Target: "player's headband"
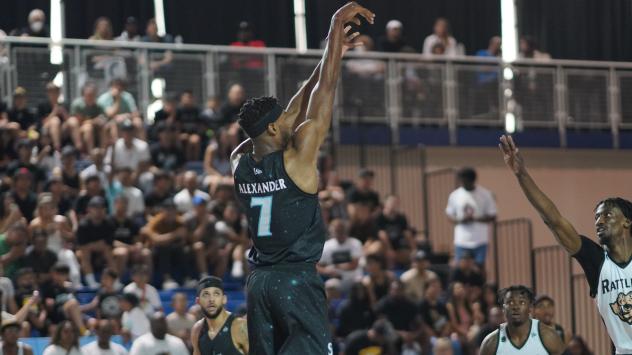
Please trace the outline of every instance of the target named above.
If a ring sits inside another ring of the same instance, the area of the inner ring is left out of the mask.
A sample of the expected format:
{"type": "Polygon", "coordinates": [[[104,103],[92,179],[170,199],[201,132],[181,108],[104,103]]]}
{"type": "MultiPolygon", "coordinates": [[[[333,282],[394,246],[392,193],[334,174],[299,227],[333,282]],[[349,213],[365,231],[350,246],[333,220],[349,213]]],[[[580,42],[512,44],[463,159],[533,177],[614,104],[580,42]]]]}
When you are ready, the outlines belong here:
{"type": "Polygon", "coordinates": [[[199,296],[202,290],[207,288],[214,287],[220,289],[224,291],[223,281],[219,278],[214,276],[209,276],[202,279],[198,282],[197,292],[197,296],[199,296]]]}
{"type": "Polygon", "coordinates": [[[277,104],[266,114],[257,122],[253,125],[247,129],[244,129],[250,138],[254,138],[266,131],[269,124],[275,122],[278,118],[284,111],[282,107],[277,104]]]}

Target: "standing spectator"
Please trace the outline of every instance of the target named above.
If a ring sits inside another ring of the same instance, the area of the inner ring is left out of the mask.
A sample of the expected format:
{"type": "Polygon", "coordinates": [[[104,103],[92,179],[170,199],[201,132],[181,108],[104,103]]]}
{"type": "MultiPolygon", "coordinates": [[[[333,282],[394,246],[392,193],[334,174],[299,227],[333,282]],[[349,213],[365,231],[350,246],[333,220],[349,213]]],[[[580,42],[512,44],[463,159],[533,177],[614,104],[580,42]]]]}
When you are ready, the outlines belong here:
{"type": "Polygon", "coordinates": [[[28,106],[28,98],[26,89],[18,85],[14,91],[13,96],[13,104],[11,110],[9,110],[8,115],[9,121],[18,124],[20,130],[24,132],[36,129],[38,124],[36,116],[32,108],[28,106]]]}
{"type": "Polygon", "coordinates": [[[372,239],[377,239],[377,227],[375,223],[376,218],[380,211],[380,201],[378,193],[373,189],[374,175],[374,171],[363,169],[359,171],[356,182],[348,195],[348,204],[347,208],[351,224],[349,233],[363,242],[372,239]]]}
{"type": "Polygon", "coordinates": [[[68,121],[68,124],[78,126],[81,139],[81,144],[75,144],[78,149],[85,146],[85,151],[92,152],[96,145],[95,138],[99,140],[103,144],[107,141],[104,128],[105,120],[105,113],[104,108],[97,104],[97,86],[93,83],[87,83],[82,87],[81,96],[76,98],[71,105],[70,114],[71,116],[68,121]],[[98,132],[102,133],[96,138],[95,136],[98,132]]]}
{"type": "Polygon", "coordinates": [[[427,281],[424,292],[424,298],[419,307],[425,332],[428,336],[435,337],[442,337],[449,336],[452,330],[450,324],[448,311],[445,304],[440,298],[442,291],[441,282],[438,278],[427,281]]]}
{"type": "Polygon", "coordinates": [[[534,303],[533,315],[535,319],[537,319],[544,324],[554,329],[559,336],[565,344],[569,344],[571,340],[571,334],[565,331],[562,326],[554,322],[555,310],[555,302],[550,296],[546,295],[539,295],[536,299],[534,303]]]}
{"type": "Polygon", "coordinates": [[[325,242],[321,258],[317,266],[318,272],[322,275],[327,277],[338,278],[342,281],[341,288],[344,293],[348,291],[353,283],[362,278],[362,268],[359,264],[359,260],[363,255],[362,243],[355,238],[347,236],[347,226],[345,220],[335,219],[329,224],[330,238],[325,242]]]}
{"type": "Polygon", "coordinates": [[[134,293],[125,292],[120,299],[120,308],[123,312],[121,319],[121,331],[125,339],[130,339],[134,340],[150,331],[149,319],[145,313],[139,306],[139,297],[134,293]]]}
{"type": "Polygon", "coordinates": [[[77,255],[81,263],[81,268],[89,287],[94,288],[98,288],[93,269],[93,255],[98,256],[103,256],[109,268],[114,268],[112,252],[112,239],[114,231],[113,225],[106,219],[105,202],[102,197],[96,196],[91,199],[88,205],[88,212],[86,217],[81,220],[77,233],[77,240],[78,246],[77,255]]]}
{"type": "Polygon", "coordinates": [[[473,255],[476,262],[482,269],[485,264],[489,235],[490,232],[489,223],[496,221],[496,205],[492,193],[485,188],[476,184],[477,175],[475,170],[471,168],[464,168],[459,171],[458,176],[461,186],[450,194],[446,209],[446,213],[449,219],[455,224],[454,233],[455,255],[455,261],[458,262],[466,251],[470,251],[473,255]]]}
{"type": "Polygon", "coordinates": [[[71,133],[71,136],[76,147],[81,148],[81,141],[78,141],[79,135],[78,127],[70,126],[66,123],[69,116],[67,109],[59,102],[61,94],[60,88],[50,81],[46,86],[46,91],[47,101],[40,103],[37,110],[38,114],[38,121],[41,126],[42,131],[48,133],[52,139],[54,148],[58,151],[61,149],[62,135],[62,127],[71,133]]]}
{"type": "Polygon", "coordinates": [[[337,330],[336,335],[340,337],[345,337],[356,330],[367,329],[369,328],[375,319],[375,317],[366,288],[361,282],[355,282],[352,286],[347,300],[345,300],[339,308],[338,314],[339,324],[337,330]]]}
{"type": "Polygon", "coordinates": [[[51,344],[44,350],[44,355],[84,355],[79,346],[79,339],[80,333],[76,326],[71,321],[64,321],[58,325],[51,340],[51,344]]]}
{"type": "Polygon", "coordinates": [[[174,202],[177,208],[178,212],[183,213],[192,210],[193,205],[191,200],[196,196],[204,199],[209,202],[210,196],[205,192],[198,189],[198,177],[196,171],[186,171],[183,178],[184,182],[184,188],[174,196],[173,202],[174,202]]]}
{"type": "Polygon", "coordinates": [[[11,31],[10,36],[36,37],[50,37],[49,31],[46,25],[46,16],[43,10],[39,9],[33,9],[28,16],[28,20],[29,26],[21,29],[15,29],[11,31]]]}
{"type": "Polygon", "coordinates": [[[465,54],[462,47],[451,34],[449,21],[445,18],[441,17],[434,22],[433,33],[425,38],[423,46],[423,55],[431,55],[433,52],[433,48],[436,43],[441,43],[444,48],[444,55],[452,57],[465,54]]]}
{"type": "Polygon", "coordinates": [[[428,282],[431,280],[438,279],[438,275],[434,272],[428,269],[430,262],[427,254],[424,250],[420,250],[415,253],[413,267],[405,272],[401,276],[401,280],[404,286],[404,293],[410,301],[419,304],[424,298],[424,291],[428,282]]]}
{"type": "Polygon", "coordinates": [[[397,278],[394,274],[386,269],[386,261],[382,256],[374,254],[366,256],[366,270],[367,274],[363,279],[363,284],[367,287],[370,303],[374,306],[384,297],[388,294],[391,283],[397,278]]]}
{"type": "Polygon", "coordinates": [[[133,42],[140,41],[141,37],[138,31],[138,24],[136,18],[131,16],[126,19],[124,30],[119,36],[114,39],[120,41],[126,41],[133,42]]]}
{"type": "Polygon", "coordinates": [[[0,347],[0,353],[3,354],[33,355],[33,351],[30,346],[22,342],[18,342],[18,337],[21,329],[21,325],[13,319],[3,319],[2,324],[0,328],[0,333],[2,337],[2,341],[0,347]]]}
{"type": "Polygon", "coordinates": [[[94,33],[88,38],[91,40],[113,40],[113,35],[112,24],[109,18],[105,17],[100,17],[96,19],[94,26],[94,33]]]}
{"type": "Polygon", "coordinates": [[[120,137],[114,145],[108,148],[105,160],[106,165],[110,166],[111,171],[115,171],[126,166],[134,171],[134,181],[143,172],[145,172],[150,165],[151,161],[151,157],[148,144],[144,140],[134,137],[134,126],[130,121],[126,120],[121,124],[120,131],[120,137]]]}
{"type": "Polygon", "coordinates": [[[537,43],[533,37],[529,36],[521,36],[519,43],[519,58],[530,58],[535,60],[546,61],[551,59],[551,55],[545,52],[540,51],[537,43]]]}
{"type": "Polygon", "coordinates": [[[391,195],[386,198],[382,212],[377,218],[376,224],[379,230],[379,238],[391,255],[387,254],[391,260],[391,264],[395,264],[398,268],[410,266],[411,254],[415,252],[416,248],[416,243],[412,231],[410,230],[406,216],[400,211],[399,202],[399,198],[393,195],[391,195]]]}
{"type": "Polygon", "coordinates": [[[13,277],[19,266],[18,261],[25,255],[28,238],[28,230],[23,224],[13,224],[5,234],[0,234],[0,267],[2,268],[4,276],[11,278],[13,277]]]}
{"type": "MultiPolygon", "coordinates": [[[[140,137],[144,137],[144,126],[137,107],[136,102],[132,94],[125,90],[125,81],[121,79],[112,79],[109,90],[99,96],[96,103],[101,107],[109,121],[106,128],[109,132],[112,140],[115,140],[118,134],[118,125],[129,119],[133,123],[132,130],[135,128],[140,137]]],[[[107,145],[108,141],[103,143],[107,145]]]]}
{"type": "Polygon", "coordinates": [[[190,338],[191,330],[196,321],[195,317],[187,312],[188,311],[187,304],[187,295],[181,292],[173,294],[172,301],[173,312],[166,316],[168,331],[168,333],[177,337],[186,343],[188,343],[190,338]]]}
{"type": "Polygon", "coordinates": [[[183,341],[178,338],[167,333],[167,323],[165,315],[161,312],[156,312],[151,316],[150,323],[151,331],[141,336],[135,340],[130,351],[130,355],[162,354],[179,355],[189,355],[189,351],[186,347],[183,341]]]}
{"type": "Polygon", "coordinates": [[[138,306],[148,315],[154,312],[162,309],[162,306],[158,292],[155,287],[149,284],[148,281],[151,275],[147,267],[143,265],[138,265],[132,271],[132,283],[128,284],[123,290],[124,293],[130,293],[134,295],[138,298],[138,306]]]}
{"type": "Polygon", "coordinates": [[[219,117],[217,121],[219,127],[223,127],[236,122],[238,117],[238,114],[243,104],[246,100],[245,90],[241,84],[235,83],[230,86],[227,95],[227,100],[222,105],[219,110],[219,117]]]}
{"type": "Polygon", "coordinates": [[[96,329],[97,340],[94,341],[83,346],[81,349],[84,355],[126,355],[129,353],[120,345],[115,343],[110,340],[114,332],[114,326],[112,320],[104,319],[98,322],[96,329]]]}
{"type": "Polygon", "coordinates": [[[410,47],[407,43],[403,36],[403,25],[401,21],[394,19],[388,22],[386,26],[386,34],[378,39],[377,47],[377,51],[394,53],[407,51],[410,47]]]}
{"type": "Polygon", "coordinates": [[[346,338],[346,345],[344,355],[350,355],[378,354],[389,355],[394,355],[398,354],[396,343],[398,339],[397,334],[388,320],[384,319],[378,319],[369,330],[359,330],[352,333],[346,338]]]}

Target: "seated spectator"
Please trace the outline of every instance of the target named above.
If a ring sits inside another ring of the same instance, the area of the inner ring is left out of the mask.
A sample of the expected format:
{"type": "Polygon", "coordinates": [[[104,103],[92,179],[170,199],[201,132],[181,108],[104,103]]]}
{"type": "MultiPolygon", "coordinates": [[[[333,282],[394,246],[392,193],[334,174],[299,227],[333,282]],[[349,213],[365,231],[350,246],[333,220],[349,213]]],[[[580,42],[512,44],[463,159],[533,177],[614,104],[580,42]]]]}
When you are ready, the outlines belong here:
{"type": "Polygon", "coordinates": [[[97,337],[97,340],[94,341],[83,346],[81,349],[84,355],[127,355],[128,353],[124,347],[110,340],[114,332],[114,326],[113,321],[107,319],[103,319],[98,322],[98,325],[95,329],[97,337]]]}
{"type": "Polygon", "coordinates": [[[40,294],[36,289],[38,283],[36,279],[35,274],[31,268],[26,267],[18,270],[15,277],[15,304],[23,308],[28,305],[26,314],[24,317],[25,321],[29,324],[27,337],[29,337],[31,329],[38,331],[41,334],[47,334],[46,324],[48,317],[47,312],[40,294]]]}
{"type": "Polygon", "coordinates": [[[453,343],[449,338],[445,337],[436,340],[432,349],[433,355],[454,355],[454,350],[453,343]]]}
{"type": "Polygon", "coordinates": [[[488,47],[486,49],[482,49],[478,51],[477,50],[476,56],[483,57],[496,57],[500,56],[501,52],[501,38],[498,36],[493,36],[489,41],[488,47]]]}
{"type": "Polygon", "coordinates": [[[430,279],[426,284],[424,291],[424,298],[419,307],[423,323],[424,332],[429,336],[434,337],[442,337],[449,336],[452,331],[450,324],[449,315],[445,303],[440,300],[440,298],[442,291],[441,281],[438,279],[430,279]]]}
{"type": "Polygon", "coordinates": [[[79,127],[80,137],[80,141],[77,142],[75,137],[75,146],[78,150],[83,151],[92,152],[96,145],[95,139],[98,138],[102,145],[109,140],[105,135],[105,111],[97,102],[97,86],[93,83],[87,83],[82,87],[81,96],[72,101],[70,112],[71,117],[67,120],[69,124],[79,127]],[[97,132],[102,132],[97,137],[97,132]]]}
{"type": "Polygon", "coordinates": [[[6,233],[0,235],[0,266],[3,272],[3,276],[10,278],[13,278],[19,266],[19,259],[26,255],[26,250],[28,239],[28,230],[24,225],[17,223],[8,228],[6,233]]]}
{"type": "Polygon", "coordinates": [[[405,343],[413,343],[418,342],[421,334],[418,310],[417,306],[406,298],[403,291],[403,284],[398,280],[394,280],[390,286],[389,294],[381,299],[375,306],[375,311],[378,318],[383,318],[388,319],[405,343]]]}
{"type": "Polygon", "coordinates": [[[106,208],[104,198],[97,196],[91,199],[88,205],[88,211],[87,216],[80,221],[77,233],[77,256],[81,264],[81,268],[89,287],[96,288],[99,286],[94,277],[93,264],[93,257],[100,257],[104,258],[108,268],[114,269],[114,263],[112,253],[112,247],[114,227],[107,219],[106,208]]]}
{"type": "Polygon", "coordinates": [[[178,115],[182,123],[182,128],[181,139],[186,149],[186,160],[193,161],[199,160],[203,136],[206,132],[206,127],[203,121],[200,110],[195,101],[192,90],[186,90],[181,93],[178,111],[178,115]]]}
{"type": "Polygon", "coordinates": [[[233,184],[223,184],[216,186],[213,192],[213,196],[211,200],[208,204],[208,210],[218,219],[223,219],[224,210],[228,204],[237,202],[235,197],[234,188],[233,184]]]}
{"type": "Polygon", "coordinates": [[[108,195],[108,199],[111,207],[113,207],[115,198],[121,195],[127,199],[127,209],[126,216],[134,220],[142,219],[145,212],[145,208],[143,192],[134,185],[134,174],[133,169],[127,166],[119,167],[117,174],[117,179],[111,184],[108,195]]]}
{"type": "Polygon", "coordinates": [[[141,336],[135,340],[130,351],[130,355],[162,354],[181,355],[189,355],[189,351],[182,340],[177,337],[167,334],[167,322],[164,313],[160,312],[156,312],[151,317],[150,321],[151,331],[141,336]]]}
{"type": "Polygon", "coordinates": [[[386,354],[398,354],[397,347],[398,336],[392,325],[385,319],[380,319],[376,321],[369,330],[358,330],[350,334],[345,341],[346,345],[344,353],[346,355],[361,355],[369,353],[386,354]]]}
{"type": "MultiPolygon", "coordinates": [[[[15,314],[19,311],[15,300],[15,289],[12,281],[9,277],[0,276],[0,311],[7,312],[11,314],[15,314]]],[[[0,321],[4,319],[3,317],[0,321]]],[[[16,273],[17,276],[17,270],[16,273]]]]}
{"type": "Polygon", "coordinates": [[[188,171],[184,173],[183,182],[184,188],[175,195],[173,201],[177,208],[178,212],[183,213],[191,210],[193,206],[192,201],[193,197],[197,196],[206,200],[210,200],[210,196],[205,192],[198,189],[198,174],[194,171],[188,171]]]}
{"type": "Polygon", "coordinates": [[[179,338],[186,343],[190,343],[190,338],[191,330],[196,321],[196,320],[192,315],[187,312],[187,303],[188,303],[186,294],[182,293],[175,293],[172,297],[172,302],[173,312],[166,316],[168,333],[179,338]]]}
{"type": "Polygon", "coordinates": [[[533,315],[535,319],[537,319],[544,324],[554,329],[566,345],[571,341],[571,334],[565,331],[563,327],[554,321],[555,311],[555,302],[550,296],[546,295],[539,295],[536,299],[534,303],[533,315]]]}
{"type": "MultiPolygon", "coordinates": [[[[236,37],[237,40],[231,43],[230,46],[241,47],[250,47],[261,48],[266,47],[265,41],[255,39],[253,26],[249,22],[243,21],[239,23],[239,28],[236,37]]],[[[231,63],[233,69],[262,69],[264,65],[262,56],[233,56],[231,63]]]]}
{"type": "MultiPolygon", "coordinates": [[[[145,35],[141,39],[142,42],[160,43],[173,43],[173,39],[171,35],[167,34],[160,36],[158,33],[158,29],[157,24],[154,18],[147,21],[145,35]]],[[[172,63],[173,59],[173,53],[169,50],[164,51],[153,51],[153,53],[157,53],[161,56],[151,56],[152,58],[149,63],[149,67],[151,71],[155,74],[161,70],[165,70],[172,63]],[[160,59],[153,59],[158,58],[160,59]]]]}
{"type": "Polygon", "coordinates": [[[37,229],[32,232],[32,241],[33,245],[23,258],[21,258],[18,263],[25,266],[31,267],[35,273],[38,283],[42,283],[50,279],[50,269],[58,262],[57,253],[56,253],[47,248],[47,235],[45,231],[40,229],[37,229]]]}
{"type": "Polygon", "coordinates": [[[97,176],[100,183],[99,187],[102,188],[108,186],[109,184],[108,174],[105,170],[106,166],[105,167],[104,161],[105,151],[100,148],[95,148],[90,151],[90,159],[93,163],[80,172],[80,177],[85,186],[89,178],[93,175],[97,176]]]}
{"type": "Polygon", "coordinates": [[[37,206],[37,195],[33,192],[32,188],[34,184],[32,182],[34,178],[33,174],[25,167],[20,167],[15,173],[13,177],[13,184],[10,198],[18,207],[22,215],[29,223],[34,217],[34,213],[37,206]]]}
{"type": "Polygon", "coordinates": [[[44,351],[43,355],[84,355],[79,346],[79,340],[80,332],[76,325],[69,321],[65,320],[58,325],[51,339],[51,343],[44,351]]]}
{"type": "Polygon", "coordinates": [[[125,24],[124,30],[119,36],[114,39],[118,41],[123,41],[136,42],[142,40],[138,30],[138,25],[137,21],[135,17],[130,16],[126,19],[125,24]]]}
{"type": "Polygon", "coordinates": [[[113,35],[112,24],[109,18],[105,17],[100,17],[95,20],[94,26],[94,30],[93,34],[88,38],[91,40],[113,40],[113,35]]]}
{"type": "Polygon", "coordinates": [[[17,125],[10,125],[9,128],[23,131],[24,133],[28,131],[36,130],[39,124],[36,116],[32,108],[28,106],[28,101],[27,92],[25,88],[19,86],[14,90],[12,107],[8,112],[9,121],[14,123],[17,125]]]}
{"type": "Polygon", "coordinates": [[[226,128],[222,128],[216,131],[215,139],[210,141],[205,151],[204,158],[204,168],[206,176],[204,180],[204,185],[209,185],[212,189],[219,184],[232,184],[233,182],[232,174],[230,164],[230,156],[236,145],[226,128]]]}
{"type": "Polygon", "coordinates": [[[161,206],[165,200],[174,198],[172,188],[173,182],[170,173],[162,170],[158,170],[153,173],[153,186],[149,192],[145,196],[146,217],[148,218],[158,213],[161,206]]]}
{"type": "Polygon", "coordinates": [[[355,282],[351,287],[347,300],[343,301],[339,308],[337,317],[339,320],[339,324],[337,330],[336,335],[340,337],[344,337],[357,330],[369,328],[375,319],[374,313],[368,295],[366,288],[361,282],[355,282]]]}
{"type": "Polygon", "coordinates": [[[475,262],[471,253],[467,251],[463,253],[462,257],[459,261],[456,269],[454,269],[452,273],[450,278],[451,282],[459,282],[463,284],[466,288],[473,287],[482,287],[485,281],[484,276],[478,268],[475,262]]]}
{"type": "Polygon", "coordinates": [[[139,297],[134,293],[125,292],[119,299],[120,308],[123,312],[121,319],[121,331],[126,342],[130,339],[134,340],[150,331],[150,325],[148,317],[145,313],[139,306],[139,297]]]}
{"type": "MultiPolygon", "coordinates": [[[[182,128],[182,123],[179,117],[179,112],[177,108],[179,100],[178,96],[170,93],[166,93],[162,99],[162,108],[155,112],[153,123],[154,125],[153,130],[159,123],[164,122],[168,126],[176,127],[177,131],[180,131],[182,128]]],[[[154,131],[154,133],[152,133],[152,137],[156,136],[154,131]]]]}
{"type": "MultiPolygon", "coordinates": [[[[111,81],[109,90],[99,96],[96,103],[102,108],[108,120],[106,128],[110,133],[111,140],[114,141],[118,135],[118,125],[129,119],[133,125],[130,130],[136,129],[139,136],[144,138],[144,127],[134,98],[129,92],[125,91],[125,82],[121,79],[115,79],[111,81]]],[[[109,142],[103,142],[104,145],[109,145],[109,142]]],[[[130,144],[126,144],[129,148],[130,144]]]]}
{"type": "Polygon", "coordinates": [[[363,279],[363,283],[367,288],[370,302],[373,307],[384,297],[388,294],[391,283],[397,278],[394,274],[386,269],[386,261],[381,255],[371,254],[366,257],[366,266],[365,266],[367,274],[363,279]]]}
{"type": "Polygon", "coordinates": [[[332,170],[327,173],[325,187],[319,191],[319,199],[325,224],[329,224],[332,219],[347,219],[347,211],[344,191],[340,185],[340,181],[336,171],[332,170]]]}
{"type": "Polygon", "coordinates": [[[135,295],[138,299],[138,306],[148,315],[154,312],[162,309],[162,304],[160,300],[160,297],[156,288],[149,284],[148,282],[151,275],[147,267],[142,265],[138,265],[132,271],[132,283],[128,284],[123,290],[124,293],[130,293],[135,295]]]}
{"type": "MultiPolygon", "coordinates": [[[[25,168],[32,178],[31,182],[36,193],[37,192],[41,191],[46,180],[46,173],[40,166],[33,164],[31,159],[32,157],[33,145],[31,141],[27,139],[22,139],[17,142],[16,148],[17,150],[17,159],[12,161],[7,167],[7,173],[8,177],[15,179],[20,169],[25,168]]],[[[18,189],[15,184],[12,189],[18,189]]]]}
{"type": "Polygon", "coordinates": [[[477,311],[467,297],[466,288],[463,283],[456,281],[451,284],[448,297],[448,301],[446,306],[449,316],[451,327],[457,334],[462,343],[466,344],[471,335],[470,331],[473,330],[475,332],[482,323],[484,319],[484,315],[480,314],[480,311],[477,311]],[[473,326],[478,326],[474,328],[473,326]]]}
{"type": "Polygon", "coordinates": [[[401,275],[401,280],[404,286],[404,293],[409,300],[417,304],[419,304],[424,298],[424,292],[427,283],[431,280],[438,279],[438,275],[434,272],[427,269],[430,264],[427,252],[420,250],[415,253],[412,268],[408,270],[401,275]]]}
{"type": "Polygon", "coordinates": [[[37,109],[37,120],[41,126],[41,130],[50,134],[53,142],[53,146],[57,151],[61,150],[62,144],[62,124],[64,128],[64,131],[70,133],[76,147],[81,147],[81,141],[75,140],[78,138],[78,127],[72,126],[66,123],[69,116],[67,109],[63,105],[59,103],[61,92],[60,88],[50,81],[46,86],[46,91],[47,101],[40,103],[37,109]]]}
{"type": "Polygon", "coordinates": [[[0,347],[0,353],[4,354],[33,355],[33,351],[31,347],[23,342],[19,342],[18,339],[21,329],[20,323],[11,319],[3,320],[0,329],[0,334],[2,337],[2,341],[0,347]]]}
{"type": "Polygon", "coordinates": [[[216,219],[212,214],[207,211],[207,200],[200,197],[193,197],[193,209],[185,214],[184,219],[191,244],[192,243],[195,256],[197,269],[200,279],[208,276],[209,266],[210,266],[215,276],[222,277],[227,268],[230,250],[227,250],[225,240],[219,237],[215,227],[216,219]]]}
{"type": "Polygon", "coordinates": [[[378,39],[377,47],[377,51],[394,53],[401,52],[406,52],[410,47],[407,43],[403,36],[403,24],[398,20],[393,19],[388,22],[386,26],[386,34],[378,39]]]}
{"type": "MultiPolygon", "coordinates": [[[[348,193],[348,202],[347,209],[351,224],[349,234],[364,242],[377,239],[377,227],[375,223],[376,218],[380,211],[380,202],[378,193],[373,189],[374,171],[363,169],[358,172],[358,178],[351,189],[348,193]]],[[[374,250],[384,249],[380,247],[374,250]]]]}
{"type": "Polygon", "coordinates": [[[29,26],[21,29],[15,29],[10,32],[10,36],[35,37],[50,37],[49,31],[46,25],[46,16],[43,10],[39,9],[34,9],[29,12],[28,19],[29,26]]]}
{"type": "Polygon", "coordinates": [[[64,186],[63,179],[53,174],[45,185],[44,190],[50,193],[53,207],[56,209],[58,215],[66,217],[72,228],[75,229],[77,225],[77,218],[73,206],[76,196],[68,196],[67,191],[64,186]]]}
{"type": "Polygon", "coordinates": [[[76,168],[77,152],[74,147],[70,146],[66,146],[62,149],[61,158],[62,163],[60,175],[57,170],[52,173],[57,174],[61,176],[65,189],[68,195],[74,198],[78,195],[80,187],[80,179],[79,174],[76,168]]]}
{"type": "Polygon", "coordinates": [[[538,45],[534,38],[530,36],[521,36],[519,43],[519,58],[531,58],[535,60],[546,61],[552,59],[549,53],[543,52],[539,50],[538,45]]]}
{"type": "Polygon", "coordinates": [[[329,225],[329,239],[325,242],[321,258],[317,266],[318,272],[325,277],[337,278],[342,281],[341,287],[342,291],[346,293],[354,282],[362,278],[362,268],[359,264],[359,260],[363,255],[363,251],[361,242],[355,238],[347,236],[347,226],[345,220],[335,219],[329,225]]]}
{"type": "Polygon", "coordinates": [[[114,226],[113,245],[113,257],[119,273],[123,274],[127,269],[128,263],[135,265],[142,264],[147,266],[151,265],[151,253],[149,249],[143,247],[140,237],[140,227],[136,222],[127,216],[128,205],[128,201],[125,195],[120,195],[115,198],[113,215],[109,217],[109,222],[114,226]]]}
{"type": "Polygon", "coordinates": [[[244,88],[241,84],[235,83],[230,86],[227,95],[227,99],[220,107],[219,111],[219,115],[216,121],[219,128],[224,127],[236,122],[238,118],[238,114],[242,106],[246,100],[246,96],[244,88]]]}
{"type": "MultiPolygon", "coordinates": [[[[229,203],[224,210],[223,217],[215,225],[216,236],[218,237],[220,245],[225,253],[231,254],[233,263],[231,271],[231,275],[235,278],[240,278],[244,276],[246,272],[244,260],[245,252],[250,247],[248,233],[248,224],[247,219],[237,204],[233,203],[229,203]]],[[[214,275],[223,275],[222,270],[217,267],[214,271],[214,275]]]]}
{"type": "Polygon", "coordinates": [[[423,46],[423,54],[431,56],[433,47],[437,43],[441,43],[445,50],[445,55],[451,57],[465,54],[463,48],[451,34],[450,25],[446,18],[440,17],[435,21],[432,34],[426,37],[423,46]]]}
{"type": "Polygon", "coordinates": [[[88,209],[88,205],[91,200],[95,197],[105,197],[103,187],[108,185],[101,185],[101,181],[98,174],[91,174],[87,175],[84,181],[84,188],[79,195],[75,203],[75,210],[78,218],[82,219],[86,216],[88,209]]]}
{"type": "Polygon", "coordinates": [[[392,262],[390,264],[394,265],[399,268],[406,267],[410,265],[411,254],[415,252],[417,247],[412,231],[410,230],[406,216],[400,211],[399,202],[399,198],[393,195],[391,195],[386,198],[383,209],[377,218],[376,223],[379,231],[378,234],[380,241],[385,245],[388,252],[387,255],[392,262]]]}
{"type": "Polygon", "coordinates": [[[108,269],[104,269],[101,275],[100,286],[96,294],[90,303],[81,306],[81,311],[84,313],[96,310],[96,319],[91,320],[93,323],[98,320],[104,319],[115,320],[121,316],[121,311],[119,301],[119,293],[116,287],[118,280],[118,275],[114,270],[108,269]]]}
{"type": "Polygon", "coordinates": [[[486,283],[482,289],[482,294],[480,302],[481,312],[484,314],[488,314],[489,310],[494,307],[500,307],[502,308],[498,298],[498,288],[496,284],[492,283],[486,283]]]}
{"type": "Polygon", "coordinates": [[[219,113],[219,109],[221,105],[219,97],[213,96],[208,98],[207,98],[205,106],[201,114],[209,129],[216,131],[219,127],[216,122],[216,117],[217,119],[219,113]]]}
{"type": "Polygon", "coordinates": [[[18,222],[25,223],[27,222],[23,217],[18,206],[12,198],[10,193],[6,192],[4,193],[0,193],[0,234],[5,234],[9,227],[18,222]]]}
{"type": "Polygon", "coordinates": [[[134,181],[143,172],[145,172],[150,165],[151,161],[151,157],[148,144],[143,140],[134,137],[134,128],[130,121],[125,120],[121,125],[120,130],[120,137],[114,145],[108,148],[105,160],[106,165],[110,166],[111,171],[116,171],[121,168],[126,167],[134,170],[134,181]]]}
{"type": "Polygon", "coordinates": [[[500,324],[503,323],[504,317],[501,308],[496,306],[489,309],[487,317],[487,322],[480,327],[473,340],[474,350],[478,352],[478,350],[486,336],[490,334],[494,331],[499,328],[500,324]]]}
{"type": "MultiPolygon", "coordinates": [[[[84,325],[79,303],[75,297],[71,287],[72,285],[69,280],[70,269],[66,264],[58,264],[52,268],[51,279],[40,285],[40,290],[42,299],[47,311],[48,319],[52,325],[59,325],[58,327],[65,327],[64,320],[70,320],[73,327],[79,329],[77,336],[86,332],[84,325]]],[[[56,330],[55,334],[58,334],[56,330]]]]}
{"type": "Polygon", "coordinates": [[[61,167],[61,156],[60,152],[54,148],[52,138],[49,132],[42,132],[39,136],[33,150],[32,149],[31,156],[31,162],[45,172],[48,171],[58,171],[61,167]]]}
{"type": "Polygon", "coordinates": [[[159,122],[156,126],[156,131],[158,138],[158,142],[152,143],[150,149],[153,165],[158,168],[163,170],[175,172],[179,171],[183,166],[187,160],[198,160],[194,159],[186,158],[184,153],[178,142],[176,127],[168,125],[164,122],[159,122]]]}
{"type": "Polygon", "coordinates": [[[567,352],[563,353],[566,355],[593,355],[593,352],[589,348],[585,341],[581,336],[576,335],[572,337],[570,342],[568,346],[567,352]]]}

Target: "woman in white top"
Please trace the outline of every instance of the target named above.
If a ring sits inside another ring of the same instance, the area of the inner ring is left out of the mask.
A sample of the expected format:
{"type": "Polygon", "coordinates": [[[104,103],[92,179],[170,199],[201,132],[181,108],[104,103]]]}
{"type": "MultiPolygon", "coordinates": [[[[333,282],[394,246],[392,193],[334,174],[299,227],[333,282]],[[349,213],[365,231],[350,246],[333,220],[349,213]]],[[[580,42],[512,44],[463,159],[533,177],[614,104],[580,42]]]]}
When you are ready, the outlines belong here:
{"type": "Polygon", "coordinates": [[[51,344],[44,350],[43,355],[83,355],[83,354],[79,346],[79,331],[72,322],[65,320],[58,325],[51,340],[51,344]]]}
{"type": "Polygon", "coordinates": [[[445,51],[443,54],[447,56],[453,56],[464,55],[464,49],[451,34],[448,20],[444,18],[440,17],[435,22],[433,29],[434,33],[426,37],[423,47],[423,55],[433,55],[433,47],[438,43],[442,44],[445,51]]]}

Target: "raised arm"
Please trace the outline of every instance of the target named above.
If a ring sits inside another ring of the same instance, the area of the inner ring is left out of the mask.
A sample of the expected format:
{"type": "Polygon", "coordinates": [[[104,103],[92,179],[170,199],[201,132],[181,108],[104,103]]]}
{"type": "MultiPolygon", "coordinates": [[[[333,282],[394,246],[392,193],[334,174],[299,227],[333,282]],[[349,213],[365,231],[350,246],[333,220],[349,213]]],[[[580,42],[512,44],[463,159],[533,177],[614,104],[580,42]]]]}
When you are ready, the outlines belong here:
{"type": "Polygon", "coordinates": [[[580,250],[581,244],[581,240],[578,233],[569,221],[561,215],[554,203],[542,192],[528,173],[522,157],[511,136],[501,136],[499,147],[503,153],[505,162],[515,175],[525,195],[534,208],[536,209],[545,223],[553,233],[558,242],[572,255],[576,254],[580,250]]]}
{"type": "Polygon", "coordinates": [[[300,160],[315,164],[320,146],[328,133],[331,121],[335,91],[339,76],[345,37],[344,24],[351,22],[360,25],[360,20],[357,15],[364,17],[369,23],[373,23],[375,14],[354,2],[350,2],[338,10],[332,17],[325,50],[323,56],[318,81],[311,93],[306,114],[306,120],[297,128],[293,140],[294,147],[300,156],[300,160]]]}

